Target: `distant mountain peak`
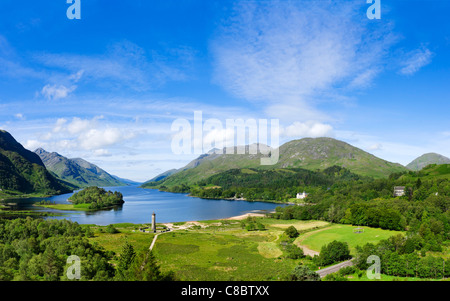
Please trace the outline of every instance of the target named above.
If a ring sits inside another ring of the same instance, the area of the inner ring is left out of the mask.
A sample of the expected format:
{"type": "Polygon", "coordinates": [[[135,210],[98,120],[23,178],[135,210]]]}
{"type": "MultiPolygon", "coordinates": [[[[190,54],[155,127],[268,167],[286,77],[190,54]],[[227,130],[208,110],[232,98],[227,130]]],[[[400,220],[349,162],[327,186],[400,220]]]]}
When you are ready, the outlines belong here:
{"type": "Polygon", "coordinates": [[[90,186],[122,186],[127,184],[111,175],[99,167],[81,158],[69,159],[55,152],[49,152],[39,147],[35,152],[41,158],[47,169],[53,172],[60,178],[68,182],[81,187],[90,186]]]}
{"type": "Polygon", "coordinates": [[[418,171],[431,164],[450,164],[450,159],[444,156],[437,153],[431,152],[422,155],[415,159],[406,166],[409,169],[414,171],[418,171]]]}

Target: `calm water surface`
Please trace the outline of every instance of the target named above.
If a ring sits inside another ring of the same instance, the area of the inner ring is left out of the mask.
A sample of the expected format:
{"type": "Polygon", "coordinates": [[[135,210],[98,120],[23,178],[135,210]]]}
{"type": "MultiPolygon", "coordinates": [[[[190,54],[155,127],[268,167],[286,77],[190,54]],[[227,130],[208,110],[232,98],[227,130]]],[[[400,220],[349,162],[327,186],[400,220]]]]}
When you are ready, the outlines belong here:
{"type": "MultiPolygon", "coordinates": [[[[206,220],[224,218],[235,216],[251,212],[270,211],[276,208],[279,204],[260,202],[256,202],[203,199],[195,197],[190,197],[186,194],[163,192],[151,189],[143,189],[136,186],[124,186],[120,187],[105,187],[106,190],[119,191],[123,194],[125,203],[120,208],[91,212],[69,211],[61,211],[32,206],[33,204],[42,200],[42,198],[21,199],[7,202],[14,202],[17,209],[22,209],[64,213],[64,216],[45,217],[49,219],[68,219],[83,224],[90,224],[105,225],[117,223],[150,223],[152,213],[155,212],[156,216],[156,222],[162,223],[184,221],[206,220]]],[[[61,195],[44,199],[58,204],[70,204],[67,200],[73,193],[61,195]]]]}

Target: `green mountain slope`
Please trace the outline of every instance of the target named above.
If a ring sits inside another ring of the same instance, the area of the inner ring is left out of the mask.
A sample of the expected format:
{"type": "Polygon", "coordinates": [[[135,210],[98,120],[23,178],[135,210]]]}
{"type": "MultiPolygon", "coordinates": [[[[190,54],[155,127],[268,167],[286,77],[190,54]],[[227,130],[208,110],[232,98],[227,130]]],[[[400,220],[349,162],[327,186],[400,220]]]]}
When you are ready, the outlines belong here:
{"type": "Polygon", "coordinates": [[[0,130],[0,187],[2,194],[32,194],[52,195],[71,192],[71,188],[53,176],[45,167],[39,156],[32,152],[27,150],[19,143],[6,131],[0,130]]]}
{"type": "Polygon", "coordinates": [[[402,178],[407,179],[416,179],[420,178],[425,179],[450,179],[450,164],[430,164],[418,171],[411,171],[406,174],[402,176],[402,178]]]}
{"type": "Polygon", "coordinates": [[[246,154],[216,154],[212,152],[202,155],[185,166],[173,174],[156,183],[146,183],[142,187],[154,187],[159,184],[167,186],[179,185],[183,184],[190,185],[218,173],[233,169],[253,168],[262,169],[293,168],[301,168],[311,170],[323,170],[332,166],[338,166],[343,167],[358,175],[380,178],[388,177],[391,173],[402,172],[408,170],[399,164],[386,161],[376,157],[360,149],[338,140],[330,138],[305,138],[303,139],[290,141],[282,145],[279,149],[279,161],[274,165],[261,165],[260,160],[265,155],[259,154],[252,155],[246,154]]]}
{"type": "Polygon", "coordinates": [[[57,175],[61,179],[80,187],[97,186],[124,186],[126,184],[95,165],[79,158],[73,159],[69,159],[57,153],[53,152],[51,153],[40,148],[34,151],[41,159],[47,169],[57,175]]]}
{"type": "Polygon", "coordinates": [[[436,153],[427,153],[417,158],[407,165],[406,167],[410,169],[410,170],[417,171],[422,169],[428,165],[433,164],[450,164],[450,159],[446,157],[436,153]]]}
{"type": "MultiPolygon", "coordinates": [[[[156,184],[162,182],[167,186],[170,186],[183,184],[190,185],[195,183],[212,175],[232,169],[249,168],[260,168],[260,158],[264,157],[264,155],[258,154],[253,155],[245,154],[237,154],[236,148],[232,151],[222,150],[223,154],[217,154],[214,149],[205,154],[201,155],[182,168],[179,169],[174,173],[164,178],[158,182],[147,182],[141,186],[144,187],[152,187],[156,184]]],[[[245,150],[248,154],[248,145],[245,150]]],[[[259,146],[263,147],[267,148],[267,146],[259,146]]]]}
{"type": "Polygon", "coordinates": [[[142,184],[145,184],[151,182],[157,182],[162,180],[175,173],[179,171],[180,170],[175,169],[171,169],[171,170],[166,171],[156,176],[148,181],[142,184]]]}
{"type": "Polygon", "coordinates": [[[356,174],[378,178],[386,177],[393,173],[406,171],[405,167],[397,163],[388,162],[349,144],[332,138],[305,138],[298,140],[294,140],[286,143],[280,147],[280,157],[277,166],[282,168],[293,167],[299,167],[312,170],[322,170],[335,165],[345,168],[356,174]]]}

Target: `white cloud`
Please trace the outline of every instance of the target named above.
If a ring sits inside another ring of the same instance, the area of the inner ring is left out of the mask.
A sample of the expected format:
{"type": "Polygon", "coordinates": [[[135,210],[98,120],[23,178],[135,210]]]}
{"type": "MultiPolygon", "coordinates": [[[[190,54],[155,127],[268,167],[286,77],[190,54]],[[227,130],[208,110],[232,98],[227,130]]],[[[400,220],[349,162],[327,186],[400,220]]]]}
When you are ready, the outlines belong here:
{"type": "Polygon", "coordinates": [[[310,121],[308,122],[295,122],[281,130],[281,135],[293,138],[310,137],[321,137],[328,136],[332,135],[333,129],[331,125],[315,122],[310,121]]]}
{"type": "Polygon", "coordinates": [[[49,148],[49,151],[64,151],[77,152],[82,150],[89,151],[95,156],[106,156],[110,155],[108,147],[116,146],[135,137],[136,135],[135,131],[131,129],[113,127],[99,122],[100,119],[103,119],[103,116],[98,116],[91,119],[83,119],[76,117],[69,121],[63,118],[59,118],[49,132],[40,134],[41,141],[37,140],[28,140],[25,146],[29,149],[40,147],[49,148]]]}
{"type": "Polygon", "coordinates": [[[99,157],[107,157],[112,156],[108,150],[102,149],[98,149],[93,152],[93,154],[94,156],[99,157]]]}
{"type": "Polygon", "coordinates": [[[380,143],[377,143],[373,144],[367,148],[370,151],[381,150],[383,149],[383,145],[380,143]]]}
{"type": "Polygon", "coordinates": [[[17,119],[22,120],[26,119],[25,118],[25,117],[22,113],[18,113],[14,115],[17,119]]]}
{"type": "Polygon", "coordinates": [[[76,89],[76,86],[67,87],[63,85],[53,85],[47,84],[42,88],[41,93],[45,97],[50,100],[56,100],[60,99],[65,98],[72,92],[76,89]]]}
{"type": "Polygon", "coordinates": [[[115,144],[119,142],[126,138],[122,132],[122,131],[116,128],[108,128],[106,129],[91,129],[85,132],[82,132],[78,138],[79,144],[83,149],[90,150],[98,150],[115,144]]]}
{"type": "Polygon", "coordinates": [[[27,140],[25,144],[24,145],[25,148],[31,150],[35,151],[34,150],[41,147],[45,147],[46,144],[40,141],[36,140],[27,140]]]}
{"type": "Polygon", "coordinates": [[[406,75],[411,75],[419,71],[423,67],[431,63],[432,58],[433,54],[430,50],[424,47],[419,48],[421,49],[417,49],[405,55],[405,59],[401,66],[403,66],[400,71],[401,74],[406,75]]]}

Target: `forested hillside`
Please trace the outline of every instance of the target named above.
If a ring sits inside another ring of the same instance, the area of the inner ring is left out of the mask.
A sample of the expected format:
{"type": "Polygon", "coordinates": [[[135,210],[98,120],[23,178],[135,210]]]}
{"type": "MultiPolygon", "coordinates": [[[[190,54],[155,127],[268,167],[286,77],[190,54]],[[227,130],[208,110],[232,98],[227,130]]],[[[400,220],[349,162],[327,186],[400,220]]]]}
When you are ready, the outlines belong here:
{"type": "Polygon", "coordinates": [[[45,167],[38,155],[32,152],[27,150],[11,136],[8,132],[0,130],[0,188],[3,194],[25,194],[32,193],[44,195],[52,195],[70,192],[73,187],[55,178],[45,167]]]}

